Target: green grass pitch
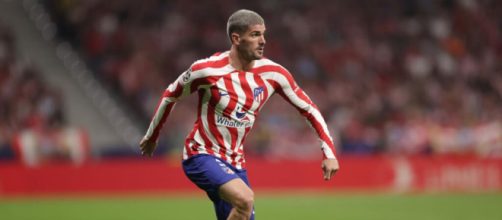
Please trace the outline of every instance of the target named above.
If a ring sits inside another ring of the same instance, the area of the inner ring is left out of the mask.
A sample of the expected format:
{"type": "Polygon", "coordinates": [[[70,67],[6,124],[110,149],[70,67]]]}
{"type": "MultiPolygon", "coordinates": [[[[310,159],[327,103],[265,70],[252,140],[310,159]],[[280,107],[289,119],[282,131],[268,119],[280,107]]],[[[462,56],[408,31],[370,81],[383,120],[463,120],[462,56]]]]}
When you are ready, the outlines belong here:
{"type": "MultiPolygon", "coordinates": [[[[329,219],[352,220],[483,220],[502,220],[502,193],[465,194],[391,194],[331,193],[326,195],[305,193],[275,194],[256,192],[256,219],[261,220],[306,220],[329,219]]],[[[198,220],[215,219],[211,205],[203,195],[181,196],[172,195],[150,196],[130,196],[94,196],[34,197],[0,198],[0,219],[11,220],[54,220],[58,219],[89,220],[138,220],[198,220]]]]}

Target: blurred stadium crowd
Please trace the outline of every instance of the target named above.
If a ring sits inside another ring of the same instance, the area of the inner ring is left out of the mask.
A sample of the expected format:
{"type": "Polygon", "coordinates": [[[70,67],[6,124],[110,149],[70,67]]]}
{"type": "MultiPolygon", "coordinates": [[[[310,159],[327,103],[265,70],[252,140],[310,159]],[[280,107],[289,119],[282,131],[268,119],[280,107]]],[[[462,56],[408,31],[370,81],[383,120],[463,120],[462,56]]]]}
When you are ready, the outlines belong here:
{"type": "MultiPolygon", "coordinates": [[[[242,1],[219,0],[211,1],[180,0],[174,1],[149,0],[139,1],[101,1],[47,0],[44,3],[58,26],[58,37],[74,45],[100,80],[119,95],[144,122],[145,129],[163,90],[194,61],[228,49],[229,45],[225,30],[228,16],[238,8],[254,9],[265,18],[267,29],[266,56],[286,67],[320,108],[336,140],[339,152],[363,154],[387,153],[408,155],[445,153],[490,156],[502,156],[502,18],[502,3],[494,0],[445,0],[441,1],[397,0],[372,1],[310,0],[280,1],[276,0],[242,1]]],[[[6,67],[16,64],[8,58],[11,51],[0,47],[1,75],[0,119],[11,124],[0,124],[0,143],[5,143],[13,130],[36,123],[38,114],[50,119],[56,114],[59,122],[64,121],[61,113],[53,113],[62,105],[57,101],[60,94],[47,87],[30,72],[35,70],[27,68],[20,75],[6,67]],[[19,105],[30,106],[14,113],[8,109],[19,105]],[[25,101],[17,99],[9,101],[9,97],[26,97],[25,101]]],[[[296,112],[283,100],[273,99],[264,110],[258,124],[247,143],[246,150],[248,154],[290,158],[319,158],[316,138],[296,112]]],[[[196,113],[196,99],[189,99],[179,103],[167,123],[162,145],[177,152],[192,124],[196,113]]],[[[4,48],[12,48],[12,39],[4,27],[2,37],[4,48]]]]}
{"type": "Polygon", "coordinates": [[[0,159],[5,158],[13,157],[13,150],[10,148],[14,138],[21,131],[29,129],[48,135],[54,130],[66,125],[61,94],[58,89],[47,85],[40,77],[38,68],[26,61],[19,59],[16,52],[15,39],[12,30],[0,20],[0,159]]]}

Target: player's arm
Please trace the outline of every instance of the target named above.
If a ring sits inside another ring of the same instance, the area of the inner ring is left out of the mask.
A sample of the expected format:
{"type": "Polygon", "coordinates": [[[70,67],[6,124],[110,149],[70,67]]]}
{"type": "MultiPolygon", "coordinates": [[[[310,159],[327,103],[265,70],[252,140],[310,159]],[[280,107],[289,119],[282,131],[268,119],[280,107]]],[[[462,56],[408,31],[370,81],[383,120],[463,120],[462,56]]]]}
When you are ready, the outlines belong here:
{"type": "Polygon", "coordinates": [[[162,95],[158,104],[147,131],[140,143],[140,148],[142,155],[152,156],[158,142],[159,134],[166,120],[174,106],[177,101],[197,90],[194,84],[201,80],[196,78],[192,72],[190,68],[188,70],[184,72],[171,84],[167,88],[162,95]]]}
{"type": "Polygon", "coordinates": [[[276,82],[278,82],[278,86],[277,90],[280,95],[297,109],[306,119],[309,124],[315,131],[319,138],[323,155],[322,168],[325,180],[329,180],[336,172],[339,168],[339,164],[335,154],[335,150],[333,141],[330,135],[325,121],[318,108],[297,84],[291,75],[286,69],[282,69],[281,74],[276,78],[276,82]]]}

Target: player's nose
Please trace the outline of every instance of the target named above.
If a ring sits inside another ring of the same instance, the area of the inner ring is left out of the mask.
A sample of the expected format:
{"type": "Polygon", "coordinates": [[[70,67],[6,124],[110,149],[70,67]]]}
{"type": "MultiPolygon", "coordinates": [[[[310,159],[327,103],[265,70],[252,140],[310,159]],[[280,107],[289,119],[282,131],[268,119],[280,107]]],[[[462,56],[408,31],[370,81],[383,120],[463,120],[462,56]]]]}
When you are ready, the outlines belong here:
{"type": "Polygon", "coordinates": [[[265,37],[263,36],[261,36],[259,43],[261,45],[265,45],[266,43],[265,37]]]}

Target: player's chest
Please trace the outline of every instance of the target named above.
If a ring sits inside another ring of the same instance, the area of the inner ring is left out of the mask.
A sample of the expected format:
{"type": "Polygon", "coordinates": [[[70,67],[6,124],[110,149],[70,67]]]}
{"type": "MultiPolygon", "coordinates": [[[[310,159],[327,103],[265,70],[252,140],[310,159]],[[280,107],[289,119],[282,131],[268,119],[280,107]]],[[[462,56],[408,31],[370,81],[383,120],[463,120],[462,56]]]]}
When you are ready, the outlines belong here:
{"type": "Polygon", "coordinates": [[[262,76],[249,72],[232,72],[221,77],[209,88],[210,96],[214,104],[222,105],[226,106],[231,105],[239,105],[247,109],[256,108],[265,102],[270,96],[272,94],[271,87],[262,76]]]}

